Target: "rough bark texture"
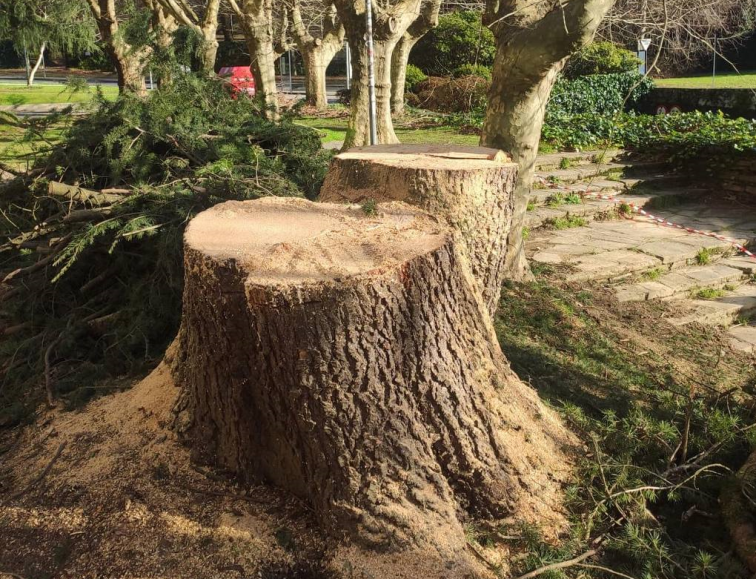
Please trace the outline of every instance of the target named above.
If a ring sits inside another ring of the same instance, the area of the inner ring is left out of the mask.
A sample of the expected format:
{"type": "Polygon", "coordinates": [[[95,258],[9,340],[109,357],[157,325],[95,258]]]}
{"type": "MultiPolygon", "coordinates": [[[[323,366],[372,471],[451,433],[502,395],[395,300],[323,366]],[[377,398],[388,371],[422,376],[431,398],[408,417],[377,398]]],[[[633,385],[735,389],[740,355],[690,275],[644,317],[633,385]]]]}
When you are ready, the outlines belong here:
{"type": "Polygon", "coordinates": [[[138,49],[130,45],[125,39],[119,25],[119,18],[115,0],[88,0],[102,40],[117,71],[119,91],[124,92],[130,92],[142,95],[147,91],[144,75],[144,64],[151,51],[148,47],[138,49]]]}
{"type": "Polygon", "coordinates": [[[181,0],[147,0],[154,5],[159,5],[160,9],[170,14],[174,19],[192,30],[203,39],[199,54],[199,68],[201,73],[208,75],[213,75],[218,47],[217,35],[219,24],[219,16],[220,0],[205,0],[195,4],[194,8],[181,0]]]}
{"type": "Polygon", "coordinates": [[[438,18],[442,0],[425,0],[422,5],[420,15],[411,25],[395,47],[392,56],[391,107],[394,115],[403,115],[405,107],[406,72],[411,51],[417,42],[427,33],[438,25],[438,18]]]}
{"type": "Polygon", "coordinates": [[[524,278],[530,273],[524,256],[522,233],[528,199],[546,106],[555,81],[569,56],[592,40],[604,16],[614,4],[614,0],[581,0],[533,2],[529,0],[487,0],[485,19],[497,38],[497,54],[494,62],[489,100],[481,141],[482,145],[506,150],[520,166],[516,195],[515,217],[508,244],[507,267],[512,278],[524,278]]]}
{"type": "Polygon", "coordinates": [[[745,563],[752,573],[756,573],[756,510],[754,506],[756,499],[756,452],[753,452],[738,473],[723,490],[721,498],[722,512],[723,519],[731,535],[736,551],[745,563]]]}
{"type": "Polygon", "coordinates": [[[196,217],[185,236],[186,282],[183,321],[173,370],[185,390],[181,414],[199,454],[248,479],[265,479],[309,501],[324,528],[367,548],[432,551],[457,562],[466,558],[463,522],[467,516],[554,520],[559,499],[558,483],[565,475],[564,444],[570,441],[559,422],[513,374],[500,351],[488,313],[449,228],[418,209],[400,203],[384,204],[376,215],[368,216],[357,206],[315,203],[297,199],[270,198],[256,201],[224,203],[196,217]]]}
{"type": "MultiPolygon", "coordinates": [[[[394,49],[409,27],[419,17],[421,0],[396,0],[386,3],[383,7],[377,2],[373,2],[374,53],[378,143],[383,144],[391,144],[399,142],[394,131],[391,113],[391,62],[394,49]]],[[[368,58],[365,41],[366,25],[365,3],[352,0],[334,0],[340,18],[344,25],[352,56],[352,73],[351,110],[349,126],[344,145],[345,150],[354,146],[364,146],[370,143],[369,133],[368,58]]]]}
{"type": "Polygon", "coordinates": [[[292,7],[292,32],[300,53],[303,57],[305,73],[306,103],[323,111],[327,108],[326,71],[330,63],[341,48],[344,42],[345,32],[332,5],[322,20],[321,35],[315,38],[310,32],[302,17],[299,1],[294,0],[292,7]]]}
{"type": "Polygon", "coordinates": [[[518,166],[510,162],[505,154],[497,150],[473,147],[454,147],[411,145],[387,145],[375,147],[353,149],[335,157],[320,193],[320,201],[361,203],[370,198],[377,202],[402,201],[420,207],[448,223],[459,234],[459,243],[479,284],[488,311],[493,315],[498,304],[501,285],[504,279],[504,258],[514,210],[514,190],[518,166]]]}
{"type": "Polygon", "coordinates": [[[267,118],[276,119],[279,113],[275,72],[275,66],[276,54],[274,46],[273,19],[273,9],[272,0],[228,0],[234,11],[241,20],[247,46],[252,59],[251,68],[255,79],[257,95],[265,107],[267,118]]]}

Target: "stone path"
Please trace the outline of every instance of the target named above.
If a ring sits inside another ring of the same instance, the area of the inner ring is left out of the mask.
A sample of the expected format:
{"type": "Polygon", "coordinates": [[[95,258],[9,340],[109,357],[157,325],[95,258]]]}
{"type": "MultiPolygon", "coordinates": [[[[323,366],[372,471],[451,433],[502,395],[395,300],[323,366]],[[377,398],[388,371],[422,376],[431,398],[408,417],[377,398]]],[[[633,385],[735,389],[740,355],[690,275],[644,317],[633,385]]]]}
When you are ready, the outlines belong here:
{"type": "Polygon", "coordinates": [[[616,196],[678,224],[721,234],[746,244],[756,239],[756,208],[707,199],[708,191],[684,186],[652,165],[639,165],[614,160],[597,165],[592,154],[573,153],[566,155],[546,155],[539,158],[535,184],[531,194],[527,224],[529,230],[525,249],[531,262],[557,268],[570,282],[601,282],[611,284],[619,301],[676,300],[676,306],[668,319],[670,324],[683,325],[693,323],[728,326],[734,349],[756,353],[756,326],[749,325],[750,316],[756,316],[756,261],[736,253],[730,243],[660,225],[637,214],[621,215],[618,203],[582,195],[586,191],[616,196]]]}

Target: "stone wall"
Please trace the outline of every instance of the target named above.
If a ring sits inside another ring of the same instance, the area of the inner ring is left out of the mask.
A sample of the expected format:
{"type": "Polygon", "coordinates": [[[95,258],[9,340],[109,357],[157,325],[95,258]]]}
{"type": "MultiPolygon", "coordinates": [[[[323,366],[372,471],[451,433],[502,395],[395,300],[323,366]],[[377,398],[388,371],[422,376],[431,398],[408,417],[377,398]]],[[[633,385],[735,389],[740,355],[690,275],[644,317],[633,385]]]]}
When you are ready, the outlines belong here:
{"type": "Polygon", "coordinates": [[[644,100],[641,107],[642,112],[654,114],[662,107],[668,112],[674,108],[686,112],[698,110],[703,111],[721,111],[731,116],[737,117],[756,118],[756,91],[748,89],[693,89],[655,88],[644,100]]]}
{"type": "Polygon", "coordinates": [[[717,184],[726,192],[735,194],[738,196],[748,197],[752,203],[756,198],[756,152],[739,155],[730,166],[725,169],[717,178],[717,184]]]}

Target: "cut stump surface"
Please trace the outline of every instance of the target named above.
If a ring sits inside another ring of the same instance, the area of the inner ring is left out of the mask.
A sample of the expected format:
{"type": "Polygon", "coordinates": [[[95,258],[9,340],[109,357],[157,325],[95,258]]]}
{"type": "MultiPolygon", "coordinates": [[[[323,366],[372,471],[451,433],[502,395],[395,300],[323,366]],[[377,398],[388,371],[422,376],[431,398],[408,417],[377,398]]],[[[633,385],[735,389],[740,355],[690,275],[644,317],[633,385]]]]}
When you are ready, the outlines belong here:
{"type": "Polygon", "coordinates": [[[369,199],[379,202],[400,201],[420,207],[449,224],[459,237],[458,243],[478,283],[489,313],[496,310],[505,273],[506,246],[514,211],[514,190],[518,168],[503,151],[479,147],[412,145],[381,145],[351,149],[335,157],[320,193],[320,200],[324,202],[361,203],[369,199]]]}

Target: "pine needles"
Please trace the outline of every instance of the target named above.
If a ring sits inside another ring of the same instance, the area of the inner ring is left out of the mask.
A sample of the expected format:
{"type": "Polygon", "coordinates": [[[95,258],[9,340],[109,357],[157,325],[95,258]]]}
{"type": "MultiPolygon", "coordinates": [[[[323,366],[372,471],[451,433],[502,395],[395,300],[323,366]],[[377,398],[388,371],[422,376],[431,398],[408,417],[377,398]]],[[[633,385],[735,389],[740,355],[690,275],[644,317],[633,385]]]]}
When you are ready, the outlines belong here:
{"type": "MultiPolygon", "coordinates": [[[[314,196],[325,174],[329,154],[321,150],[317,132],[293,124],[288,118],[274,124],[262,118],[255,103],[245,98],[232,99],[220,82],[179,74],[170,86],[154,91],[148,99],[125,97],[110,103],[99,97],[91,113],[69,124],[61,144],[35,159],[30,171],[0,184],[0,298],[5,308],[0,320],[0,425],[21,421],[44,396],[45,366],[57,398],[71,403],[91,397],[95,381],[146,370],[159,358],[175,334],[180,317],[182,285],[182,237],[185,224],[198,212],[221,201],[253,199],[265,195],[314,196]]],[[[55,117],[35,121],[12,120],[25,126],[29,140],[43,134],[47,125],[64,120],[55,117]]]]}

